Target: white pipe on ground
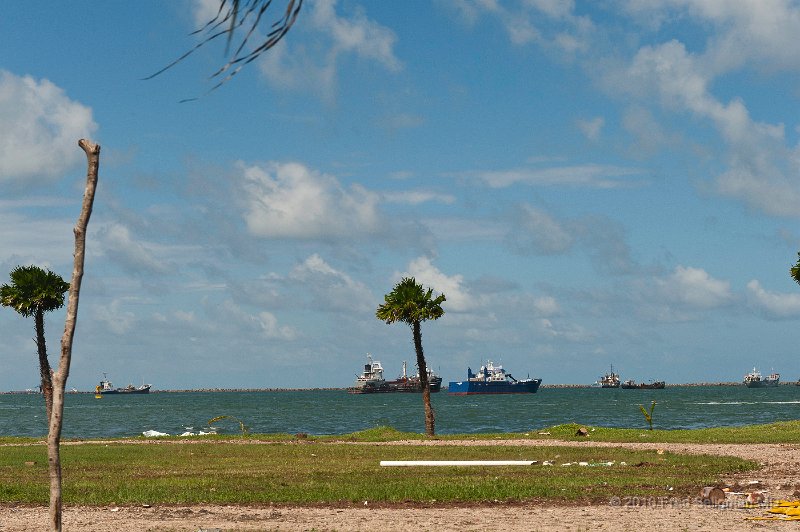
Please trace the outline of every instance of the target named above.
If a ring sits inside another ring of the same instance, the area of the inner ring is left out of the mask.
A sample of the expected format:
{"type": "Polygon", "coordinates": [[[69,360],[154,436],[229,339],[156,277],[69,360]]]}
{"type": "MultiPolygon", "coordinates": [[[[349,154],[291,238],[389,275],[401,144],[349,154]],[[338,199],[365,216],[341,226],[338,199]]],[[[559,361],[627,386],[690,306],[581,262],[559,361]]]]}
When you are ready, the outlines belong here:
{"type": "Polygon", "coordinates": [[[400,467],[419,466],[501,466],[530,465],[538,463],[536,460],[527,461],[513,460],[493,460],[455,461],[420,460],[416,461],[381,461],[380,466],[396,466],[400,467]]]}

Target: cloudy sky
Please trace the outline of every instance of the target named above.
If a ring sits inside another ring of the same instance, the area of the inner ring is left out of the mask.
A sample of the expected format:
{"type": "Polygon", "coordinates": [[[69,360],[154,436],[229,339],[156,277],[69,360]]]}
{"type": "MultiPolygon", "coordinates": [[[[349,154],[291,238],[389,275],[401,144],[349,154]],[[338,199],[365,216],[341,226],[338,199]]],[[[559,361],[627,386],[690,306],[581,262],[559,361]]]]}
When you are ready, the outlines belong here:
{"type": "MultiPolygon", "coordinates": [[[[800,378],[800,288],[787,275],[800,247],[800,106],[800,2],[785,0],[646,0],[573,2],[565,0],[307,0],[287,39],[215,92],[209,76],[224,63],[224,42],[209,44],[153,80],[142,80],[200,42],[191,32],[213,16],[216,0],[67,3],[5,4],[0,27],[0,280],[16,265],[37,264],[71,277],[74,227],[87,168],[77,140],[86,136],[102,145],[100,178],[92,220],[69,386],[90,390],[105,371],[116,384],[150,382],[157,388],[348,386],[370,352],[393,377],[414,354],[409,327],[381,323],[373,316],[383,297],[402,276],[410,276],[448,297],[442,319],[422,325],[426,358],[447,382],[490,358],[517,375],[542,377],[545,383],[592,383],[612,364],[626,378],[680,382],[740,380],[751,367],[782,372],[785,381],[800,378]]],[[[0,390],[32,388],[39,383],[32,321],[0,307],[0,390]]],[[[47,315],[48,346],[55,363],[64,319],[63,311],[47,315]]],[[[271,18],[286,4],[275,1],[271,18]]]]}

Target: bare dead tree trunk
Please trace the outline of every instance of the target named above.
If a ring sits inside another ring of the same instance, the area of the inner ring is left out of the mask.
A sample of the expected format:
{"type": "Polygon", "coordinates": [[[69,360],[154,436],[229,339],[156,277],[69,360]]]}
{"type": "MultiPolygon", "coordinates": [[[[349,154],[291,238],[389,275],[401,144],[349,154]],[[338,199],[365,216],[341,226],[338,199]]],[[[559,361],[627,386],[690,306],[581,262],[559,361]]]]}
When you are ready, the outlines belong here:
{"type": "Polygon", "coordinates": [[[77,144],[85,152],[87,159],[87,180],[81,212],[73,231],[75,236],[74,268],[70,285],[64,331],[61,342],[61,352],[58,369],[53,376],[53,409],[49,421],[48,444],[48,457],[50,480],[50,504],[49,513],[51,528],[54,532],[62,532],[62,501],[60,451],[60,439],[61,435],[65,388],[71,361],[72,344],[76,324],[80,289],[84,267],[86,231],[91,214],[98,177],[100,146],[82,138],[77,144]]]}

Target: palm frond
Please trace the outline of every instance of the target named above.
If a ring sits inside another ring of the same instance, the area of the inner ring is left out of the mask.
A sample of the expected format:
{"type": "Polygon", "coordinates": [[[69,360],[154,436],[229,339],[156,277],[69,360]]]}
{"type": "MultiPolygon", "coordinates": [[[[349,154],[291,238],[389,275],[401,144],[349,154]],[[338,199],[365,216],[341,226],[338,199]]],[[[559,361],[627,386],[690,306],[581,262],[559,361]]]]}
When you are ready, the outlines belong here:
{"type": "Polygon", "coordinates": [[[444,314],[441,304],[447,300],[444,294],[434,297],[432,288],[427,290],[412,277],[402,279],[391,292],[385,295],[385,302],[376,309],[376,317],[388,324],[401,321],[410,325],[424,321],[437,319],[444,314]]]}
{"type": "Polygon", "coordinates": [[[800,252],[798,252],[798,260],[796,264],[790,268],[790,275],[799,285],[800,283],[800,252]]]}
{"type": "Polygon", "coordinates": [[[65,294],[69,289],[70,285],[57,274],[49,270],[32,265],[30,266],[18,266],[12,270],[10,274],[11,284],[3,284],[0,288],[0,304],[12,308],[25,318],[34,315],[37,310],[48,312],[61,308],[64,304],[65,294]]]}
{"type": "MultiPolygon", "coordinates": [[[[220,87],[241,71],[242,68],[276,45],[288,32],[296,21],[304,0],[286,0],[286,7],[281,16],[271,24],[264,40],[248,51],[248,45],[263,23],[264,16],[272,4],[273,0],[220,0],[220,6],[215,16],[202,27],[190,34],[205,34],[204,38],[192,48],[163,68],[142,79],[149,80],[172,68],[204,45],[222,36],[226,36],[225,56],[230,59],[209,77],[220,79],[206,94],[210,93],[220,87]],[[249,22],[249,28],[243,36],[241,41],[231,54],[231,47],[236,31],[242,27],[249,22]]],[[[198,98],[186,98],[182,102],[195,100],[198,98]]]]}

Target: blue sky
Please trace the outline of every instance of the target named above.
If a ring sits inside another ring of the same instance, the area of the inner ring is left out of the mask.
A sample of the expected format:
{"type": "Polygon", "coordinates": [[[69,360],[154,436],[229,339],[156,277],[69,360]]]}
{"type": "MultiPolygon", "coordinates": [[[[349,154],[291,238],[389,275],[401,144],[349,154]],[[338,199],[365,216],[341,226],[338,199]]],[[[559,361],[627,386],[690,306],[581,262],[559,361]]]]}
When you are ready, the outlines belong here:
{"type": "MultiPolygon", "coordinates": [[[[100,178],[92,220],[69,386],[90,390],[105,371],[116,384],[147,381],[160,388],[349,386],[370,352],[393,375],[414,358],[410,328],[375,320],[376,305],[401,277],[408,275],[448,297],[442,319],[422,325],[426,359],[446,380],[457,380],[489,358],[518,376],[539,376],[547,383],[592,383],[612,364],[626,378],[683,382],[740,380],[753,366],[798,379],[800,288],[787,275],[800,247],[799,53],[800,3],[791,1],[633,0],[628,1],[484,0],[308,0],[285,40],[215,92],[208,78],[224,61],[222,43],[205,46],[172,69],[149,81],[142,81],[198,42],[190,33],[213,15],[215,1],[142,1],[68,5],[11,3],[4,7],[0,33],[0,275],[23,263],[45,266],[70,279],[73,228],[80,206],[86,163],[76,141],[84,136],[102,144],[100,178]]],[[[32,321],[0,308],[0,390],[25,389],[39,383],[32,321]]],[[[47,315],[48,346],[55,363],[65,314],[47,315]]]]}

